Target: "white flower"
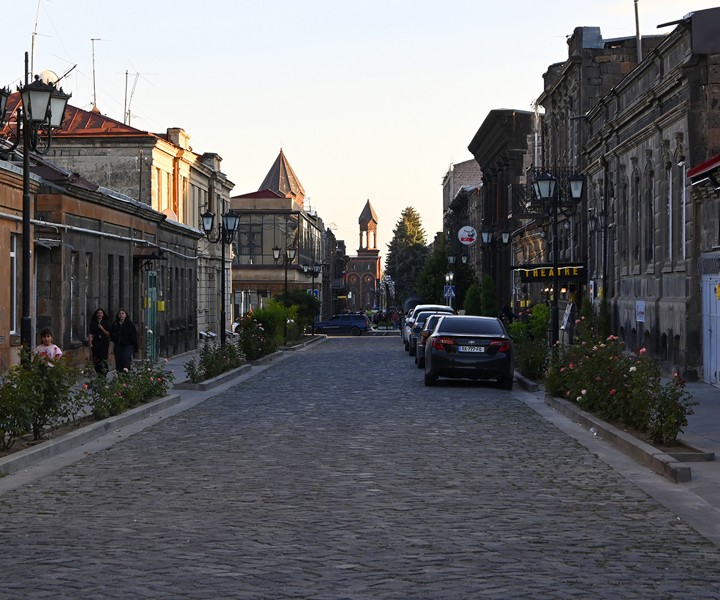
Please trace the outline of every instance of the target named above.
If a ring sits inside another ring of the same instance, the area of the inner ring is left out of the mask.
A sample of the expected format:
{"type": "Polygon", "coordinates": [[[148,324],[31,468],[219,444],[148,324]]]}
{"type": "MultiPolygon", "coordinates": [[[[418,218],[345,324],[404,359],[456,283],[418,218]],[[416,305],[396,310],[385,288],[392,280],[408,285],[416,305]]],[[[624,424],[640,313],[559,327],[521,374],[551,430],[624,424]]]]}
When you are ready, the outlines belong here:
{"type": "Polygon", "coordinates": [[[581,394],[584,395],[588,394],[587,393],[587,391],[588,390],[585,389],[581,390],[581,394]]]}
{"type": "Polygon", "coordinates": [[[633,366],[629,368],[629,370],[631,373],[637,371],[637,367],[635,366],[633,366]]]}

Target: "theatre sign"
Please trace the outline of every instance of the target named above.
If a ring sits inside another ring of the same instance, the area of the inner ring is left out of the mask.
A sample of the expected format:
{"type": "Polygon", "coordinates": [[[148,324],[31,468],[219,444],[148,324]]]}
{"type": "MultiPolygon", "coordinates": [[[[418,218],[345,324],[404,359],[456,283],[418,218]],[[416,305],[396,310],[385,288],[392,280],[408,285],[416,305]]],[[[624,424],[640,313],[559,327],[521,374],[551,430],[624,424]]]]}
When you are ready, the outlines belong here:
{"type": "MultiPolygon", "coordinates": [[[[554,280],[556,276],[553,264],[527,264],[514,267],[515,272],[520,274],[522,283],[546,282],[554,280]]],[[[557,266],[557,279],[564,281],[584,281],[586,278],[586,269],[584,263],[562,263],[557,266]]]]}

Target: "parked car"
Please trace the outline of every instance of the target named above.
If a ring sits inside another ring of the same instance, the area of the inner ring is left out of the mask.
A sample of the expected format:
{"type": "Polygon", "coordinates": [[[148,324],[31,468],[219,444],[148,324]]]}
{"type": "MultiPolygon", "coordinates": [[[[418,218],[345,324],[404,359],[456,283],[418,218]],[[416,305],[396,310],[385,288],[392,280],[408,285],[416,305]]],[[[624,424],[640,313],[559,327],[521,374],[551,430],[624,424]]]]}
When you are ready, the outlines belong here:
{"type": "Polygon", "coordinates": [[[427,387],[435,385],[439,377],[479,379],[495,379],[502,388],[510,390],[513,386],[514,376],[514,358],[513,343],[503,324],[498,318],[461,315],[449,315],[441,318],[426,342],[424,355],[425,363],[424,383],[427,387]]]}
{"type": "Polygon", "coordinates": [[[412,357],[416,356],[416,352],[418,345],[419,336],[424,327],[426,322],[430,316],[438,314],[449,314],[447,313],[442,313],[432,310],[434,311],[427,310],[429,311],[422,311],[416,314],[410,331],[409,340],[409,355],[412,357]]]}
{"type": "Polygon", "coordinates": [[[365,332],[370,331],[371,324],[367,316],[363,314],[357,313],[355,314],[346,314],[334,315],[328,320],[315,323],[314,328],[315,332],[329,334],[349,334],[358,336],[365,332]]]}
{"type": "Polygon", "coordinates": [[[406,314],[404,321],[404,325],[401,331],[401,334],[406,352],[410,349],[409,343],[410,333],[416,315],[423,311],[430,311],[443,312],[449,314],[455,314],[455,310],[451,307],[447,305],[431,304],[419,304],[406,314]]]}
{"type": "Polygon", "coordinates": [[[419,333],[416,346],[415,363],[418,368],[424,368],[425,364],[425,360],[424,356],[425,352],[425,344],[427,339],[434,329],[439,321],[444,315],[443,313],[434,313],[429,316],[425,322],[423,329],[419,333]]]}

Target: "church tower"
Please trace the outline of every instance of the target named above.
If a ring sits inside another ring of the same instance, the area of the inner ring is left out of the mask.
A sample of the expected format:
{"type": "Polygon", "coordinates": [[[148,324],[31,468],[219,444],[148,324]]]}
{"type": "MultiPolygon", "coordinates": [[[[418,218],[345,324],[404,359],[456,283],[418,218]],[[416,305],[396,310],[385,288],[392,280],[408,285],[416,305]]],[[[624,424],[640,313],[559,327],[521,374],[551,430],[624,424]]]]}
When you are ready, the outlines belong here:
{"type": "Polygon", "coordinates": [[[355,257],[350,257],[347,267],[346,285],[349,292],[348,307],[351,311],[363,311],[377,307],[378,303],[378,283],[381,273],[381,264],[377,242],[377,232],[378,218],[369,200],[368,199],[358,219],[359,227],[359,248],[355,257]]]}

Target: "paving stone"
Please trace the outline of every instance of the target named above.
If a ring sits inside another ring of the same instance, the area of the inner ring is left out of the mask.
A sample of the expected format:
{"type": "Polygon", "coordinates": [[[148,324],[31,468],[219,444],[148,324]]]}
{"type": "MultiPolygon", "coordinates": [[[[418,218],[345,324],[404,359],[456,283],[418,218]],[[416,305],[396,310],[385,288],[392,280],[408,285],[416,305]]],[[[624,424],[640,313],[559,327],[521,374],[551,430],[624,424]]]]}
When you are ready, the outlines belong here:
{"type": "Polygon", "coordinates": [[[397,338],[334,338],[292,355],[254,377],[85,459],[0,497],[3,574],[0,580],[0,598],[349,598],[720,598],[720,555],[717,548],[640,489],[510,393],[490,385],[448,382],[428,389],[397,338]]]}

